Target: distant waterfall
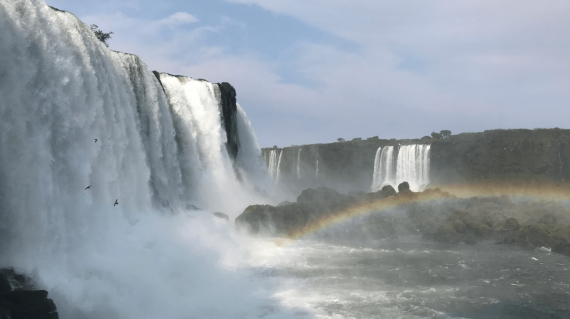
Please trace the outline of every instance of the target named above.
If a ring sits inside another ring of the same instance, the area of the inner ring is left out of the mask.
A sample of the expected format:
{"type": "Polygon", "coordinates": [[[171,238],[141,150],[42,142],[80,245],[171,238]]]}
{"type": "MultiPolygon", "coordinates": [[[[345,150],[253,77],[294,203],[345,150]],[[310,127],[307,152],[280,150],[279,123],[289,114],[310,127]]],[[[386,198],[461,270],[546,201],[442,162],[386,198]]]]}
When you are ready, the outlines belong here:
{"type": "Polygon", "coordinates": [[[390,185],[397,189],[398,184],[405,181],[409,183],[411,190],[416,191],[422,191],[429,183],[430,151],[430,145],[408,145],[399,147],[396,165],[394,165],[394,146],[379,147],[375,155],[373,179],[371,190],[376,192],[386,185],[390,185]]]}
{"type": "Polygon", "coordinates": [[[281,162],[283,153],[283,150],[281,150],[278,160],[276,171],[276,183],[279,183],[280,175],[281,162]]]}
{"type": "Polygon", "coordinates": [[[389,184],[391,185],[395,184],[394,178],[395,176],[393,161],[393,154],[394,146],[387,146],[385,148],[379,147],[376,153],[374,167],[374,171],[372,187],[372,191],[376,191],[380,190],[384,186],[389,184]]]}
{"type": "Polygon", "coordinates": [[[407,145],[405,146],[401,146],[398,155],[396,173],[396,179],[398,183],[405,181],[409,183],[411,191],[422,191],[429,183],[430,153],[430,145],[407,145]]]}
{"type": "Polygon", "coordinates": [[[272,178],[276,178],[277,170],[277,163],[278,165],[277,158],[277,152],[276,150],[273,150],[269,151],[269,161],[267,162],[268,172],[270,177],[272,178]]]}
{"type": "Polygon", "coordinates": [[[317,149],[316,158],[316,178],[320,177],[319,176],[319,154],[317,149]]]}
{"type": "Polygon", "coordinates": [[[296,166],[297,178],[300,179],[301,177],[300,162],[300,158],[302,150],[301,147],[298,152],[297,161],[297,168],[296,166]]]}

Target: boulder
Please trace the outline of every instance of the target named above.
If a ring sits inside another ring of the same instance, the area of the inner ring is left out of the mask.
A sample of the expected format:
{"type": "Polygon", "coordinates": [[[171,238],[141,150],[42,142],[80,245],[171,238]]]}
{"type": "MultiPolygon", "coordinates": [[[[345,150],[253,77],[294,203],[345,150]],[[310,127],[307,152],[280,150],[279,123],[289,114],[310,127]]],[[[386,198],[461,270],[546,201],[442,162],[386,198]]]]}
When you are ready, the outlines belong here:
{"type": "Polygon", "coordinates": [[[517,219],[513,218],[507,218],[504,223],[502,230],[507,231],[515,231],[519,230],[521,226],[520,225],[517,219]]]}
{"type": "Polygon", "coordinates": [[[403,182],[398,185],[398,192],[401,193],[410,191],[410,187],[408,182],[403,182]]]}
{"type": "Polygon", "coordinates": [[[554,228],[554,226],[550,226],[543,224],[536,224],[532,225],[526,225],[521,227],[519,231],[515,234],[514,243],[524,246],[529,245],[539,247],[550,247],[555,252],[570,254],[570,243],[568,240],[567,230],[563,228],[554,228]]]}
{"type": "Polygon", "coordinates": [[[315,189],[304,189],[297,199],[297,203],[306,204],[314,218],[331,212],[340,210],[349,206],[357,202],[357,200],[353,197],[341,194],[333,189],[323,187],[315,189]]]}
{"type": "Polygon", "coordinates": [[[237,217],[235,221],[236,227],[244,228],[254,234],[264,234],[276,236],[283,236],[294,230],[301,229],[305,227],[309,219],[310,211],[308,205],[301,203],[294,203],[290,205],[278,207],[267,205],[252,205],[247,207],[244,212],[237,217]]]}
{"type": "Polygon", "coordinates": [[[367,193],[365,198],[368,199],[381,199],[386,198],[395,194],[396,194],[396,192],[394,188],[390,185],[385,185],[387,186],[382,187],[382,189],[376,192],[368,193],[367,193]]]}
{"type": "Polygon", "coordinates": [[[462,236],[456,232],[451,223],[448,223],[441,226],[437,229],[435,233],[431,234],[424,235],[424,238],[432,239],[438,242],[449,244],[459,244],[462,240],[462,236]]]}

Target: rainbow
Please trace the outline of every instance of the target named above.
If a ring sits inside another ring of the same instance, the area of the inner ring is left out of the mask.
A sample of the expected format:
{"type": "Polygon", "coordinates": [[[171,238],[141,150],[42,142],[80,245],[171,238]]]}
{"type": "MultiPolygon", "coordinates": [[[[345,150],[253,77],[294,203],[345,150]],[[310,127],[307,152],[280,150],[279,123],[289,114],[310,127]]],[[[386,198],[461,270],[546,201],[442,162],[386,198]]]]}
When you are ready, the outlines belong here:
{"type": "Polygon", "coordinates": [[[421,192],[416,193],[412,192],[396,194],[383,199],[377,199],[364,201],[340,211],[335,212],[317,220],[313,221],[301,228],[292,231],[287,234],[286,238],[292,240],[296,240],[318,231],[364,214],[383,211],[389,209],[412,203],[418,203],[444,199],[478,197],[502,196],[515,197],[524,197],[536,201],[551,201],[570,200],[570,184],[557,182],[488,182],[486,183],[458,184],[432,189],[431,188],[421,192]]]}

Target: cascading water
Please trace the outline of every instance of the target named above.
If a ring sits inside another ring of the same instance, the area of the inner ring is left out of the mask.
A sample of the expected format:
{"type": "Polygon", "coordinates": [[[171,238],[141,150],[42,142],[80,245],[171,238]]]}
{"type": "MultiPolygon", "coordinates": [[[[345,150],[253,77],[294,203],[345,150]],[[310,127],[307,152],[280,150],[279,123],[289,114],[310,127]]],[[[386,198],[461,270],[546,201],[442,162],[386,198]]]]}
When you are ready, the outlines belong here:
{"type": "Polygon", "coordinates": [[[320,177],[319,176],[319,154],[317,149],[316,156],[316,178],[320,177]]]}
{"type": "Polygon", "coordinates": [[[371,190],[376,192],[386,185],[390,185],[397,189],[398,184],[404,182],[408,182],[412,191],[421,191],[429,184],[430,150],[430,145],[407,145],[399,147],[396,165],[394,166],[394,146],[379,147],[375,155],[373,179],[371,190]]]}
{"type": "Polygon", "coordinates": [[[386,146],[385,148],[379,147],[376,153],[374,165],[373,181],[371,189],[372,191],[376,191],[380,190],[383,186],[388,185],[395,185],[395,175],[393,161],[393,154],[394,146],[386,146]]]}
{"type": "Polygon", "coordinates": [[[276,180],[275,178],[276,183],[279,183],[280,177],[281,172],[280,172],[282,156],[283,154],[283,150],[281,150],[279,155],[277,164],[276,173],[276,180]]]}
{"type": "Polygon", "coordinates": [[[0,0],[0,116],[3,122],[0,129],[0,267],[10,266],[33,277],[39,288],[48,289],[58,308],[61,318],[204,318],[255,317],[280,312],[274,302],[266,298],[265,284],[252,286],[255,279],[237,269],[227,272],[227,267],[238,262],[238,239],[227,224],[216,222],[207,211],[220,210],[234,217],[249,203],[266,201],[254,194],[255,183],[263,183],[264,170],[259,160],[261,154],[245,113],[238,105],[236,117],[240,148],[233,163],[225,146],[227,139],[220,117],[219,88],[214,84],[166,74],[159,75],[162,86],[139,57],[111,51],[96,38],[91,29],[70,13],[53,11],[40,0],[0,0]],[[204,211],[186,211],[196,205],[204,211]]]}
{"type": "Polygon", "coordinates": [[[276,150],[273,150],[269,151],[269,159],[267,163],[268,171],[269,176],[274,179],[275,177],[276,179],[277,167],[277,152],[276,150]]]}
{"type": "Polygon", "coordinates": [[[300,161],[302,149],[301,148],[298,150],[297,159],[297,164],[296,168],[297,178],[300,179],[301,177],[300,161]]]}
{"type": "Polygon", "coordinates": [[[422,191],[429,183],[430,151],[430,145],[406,145],[400,147],[398,155],[396,173],[396,179],[398,184],[404,181],[408,182],[412,191],[422,191]]]}

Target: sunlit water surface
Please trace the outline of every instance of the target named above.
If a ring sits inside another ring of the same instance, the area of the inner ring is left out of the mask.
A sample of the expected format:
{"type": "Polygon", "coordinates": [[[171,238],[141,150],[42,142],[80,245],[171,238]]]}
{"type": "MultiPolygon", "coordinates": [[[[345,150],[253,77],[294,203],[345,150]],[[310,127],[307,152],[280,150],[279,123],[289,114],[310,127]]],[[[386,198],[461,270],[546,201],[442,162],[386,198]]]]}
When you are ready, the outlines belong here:
{"type": "Polygon", "coordinates": [[[278,278],[286,283],[276,297],[291,307],[300,309],[295,314],[300,318],[513,318],[570,318],[570,258],[542,248],[532,250],[488,242],[471,246],[465,245],[452,246],[435,244],[414,236],[385,241],[373,248],[351,247],[304,240],[277,245],[273,242],[263,242],[254,261],[256,271],[259,275],[278,278]]]}

